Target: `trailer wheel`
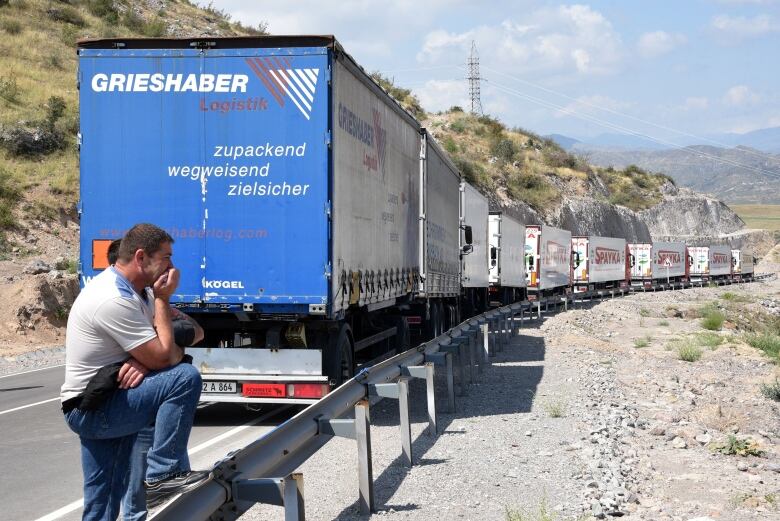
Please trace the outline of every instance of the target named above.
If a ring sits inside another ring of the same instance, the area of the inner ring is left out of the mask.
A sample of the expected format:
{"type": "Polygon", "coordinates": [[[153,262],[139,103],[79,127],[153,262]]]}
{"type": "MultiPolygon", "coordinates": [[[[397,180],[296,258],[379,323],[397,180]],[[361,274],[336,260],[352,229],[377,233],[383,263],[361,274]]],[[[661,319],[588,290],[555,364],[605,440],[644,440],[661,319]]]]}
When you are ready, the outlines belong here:
{"type": "Polygon", "coordinates": [[[438,301],[433,301],[430,305],[430,309],[429,330],[431,338],[434,338],[442,334],[442,327],[443,323],[442,308],[438,301]]]}
{"type": "Polygon", "coordinates": [[[336,335],[335,329],[329,336],[328,351],[325,362],[326,373],[329,379],[335,386],[339,386],[354,375],[354,352],[351,337],[349,333],[349,326],[343,324],[336,335]]]}
{"type": "Polygon", "coordinates": [[[397,329],[395,346],[396,350],[396,353],[401,353],[407,350],[410,346],[410,330],[406,318],[400,315],[396,320],[395,326],[397,329]]]}

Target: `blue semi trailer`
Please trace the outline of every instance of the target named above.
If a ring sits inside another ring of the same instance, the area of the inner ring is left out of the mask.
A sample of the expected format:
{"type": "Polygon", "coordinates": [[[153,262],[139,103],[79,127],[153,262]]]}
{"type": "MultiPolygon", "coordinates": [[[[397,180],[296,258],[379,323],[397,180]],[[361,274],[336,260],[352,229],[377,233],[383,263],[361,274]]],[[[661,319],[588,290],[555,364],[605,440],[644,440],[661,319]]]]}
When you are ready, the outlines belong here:
{"type": "Polygon", "coordinates": [[[204,378],[204,401],[309,403],[351,375],[358,359],[368,359],[408,345],[410,325],[434,335],[458,319],[460,287],[459,173],[429,134],[355,63],[333,37],[273,37],[240,38],[86,40],[79,42],[81,237],[81,285],[107,266],[105,252],[108,244],[136,222],[154,222],[175,238],[174,260],[183,277],[172,303],[197,319],[207,333],[201,345],[188,349],[204,378]]]}

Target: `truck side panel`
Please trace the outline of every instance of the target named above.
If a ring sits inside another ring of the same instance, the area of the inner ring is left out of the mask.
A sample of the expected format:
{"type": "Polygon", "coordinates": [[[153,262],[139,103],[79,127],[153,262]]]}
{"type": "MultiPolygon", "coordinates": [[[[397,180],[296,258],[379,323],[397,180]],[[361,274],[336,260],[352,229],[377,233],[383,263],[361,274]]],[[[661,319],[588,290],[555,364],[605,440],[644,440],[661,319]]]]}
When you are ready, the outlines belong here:
{"type": "Polygon", "coordinates": [[[593,236],[588,236],[588,249],[589,281],[593,283],[610,282],[625,280],[626,274],[626,243],[625,239],[593,236]]]}
{"type": "Polygon", "coordinates": [[[544,290],[560,287],[569,286],[571,275],[571,234],[568,230],[564,230],[545,225],[541,229],[540,262],[540,280],[539,289],[544,290]]]}
{"type": "MultiPolygon", "coordinates": [[[[352,296],[353,303],[363,305],[395,298],[413,292],[411,281],[419,272],[418,251],[418,184],[420,139],[419,128],[412,125],[382,98],[372,91],[341,62],[337,60],[333,65],[333,149],[334,171],[333,202],[333,274],[331,291],[334,297],[333,310],[338,311],[348,308],[352,296]]],[[[453,201],[457,211],[457,193],[453,201]]]]}
{"type": "Polygon", "coordinates": [[[521,288],[526,287],[524,257],[525,235],[525,226],[521,223],[504,214],[501,215],[499,260],[500,272],[500,286],[505,287],[521,288]]]}
{"type": "Polygon", "coordinates": [[[459,244],[459,211],[458,207],[460,178],[458,172],[436,143],[432,136],[426,133],[426,174],[427,178],[426,191],[426,277],[424,283],[424,295],[431,297],[451,297],[458,296],[460,292],[459,284],[460,276],[458,242],[459,244]]]}
{"type": "Polygon", "coordinates": [[[664,280],[668,277],[684,277],[686,274],[686,266],[687,260],[685,243],[671,242],[655,242],[653,245],[653,279],[660,280],[664,280]]]}
{"type": "Polygon", "coordinates": [[[710,275],[715,276],[719,276],[730,275],[732,266],[731,259],[731,248],[727,245],[714,245],[709,248],[710,275]]]}
{"type": "MultiPolygon", "coordinates": [[[[488,288],[488,280],[489,251],[488,244],[488,219],[489,207],[487,198],[480,193],[477,189],[467,183],[461,183],[462,191],[461,195],[462,201],[461,221],[463,225],[472,226],[472,252],[463,256],[463,262],[462,283],[464,287],[488,288]]],[[[460,242],[465,245],[465,241],[460,242]]]]}

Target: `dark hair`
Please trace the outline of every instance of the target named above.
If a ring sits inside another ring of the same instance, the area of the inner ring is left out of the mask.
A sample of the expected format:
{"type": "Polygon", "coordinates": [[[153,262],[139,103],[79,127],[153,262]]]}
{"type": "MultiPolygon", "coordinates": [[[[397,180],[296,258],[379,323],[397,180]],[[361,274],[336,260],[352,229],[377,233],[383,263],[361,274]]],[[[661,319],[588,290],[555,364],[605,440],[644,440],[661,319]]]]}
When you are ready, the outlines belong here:
{"type": "Polygon", "coordinates": [[[161,249],[163,243],[173,243],[174,239],[166,232],[157,226],[147,223],[141,223],[133,226],[122,238],[118,253],[118,259],[127,262],[131,260],[138,249],[142,249],[148,255],[152,255],[161,249]]]}
{"type": "Polygon", "coordinates": [[[114,239],[110,244],[107,250],[107,256],[109,265],[115,264],[118,258],[120,245],[121,243],[121,239],[114,239]]]}

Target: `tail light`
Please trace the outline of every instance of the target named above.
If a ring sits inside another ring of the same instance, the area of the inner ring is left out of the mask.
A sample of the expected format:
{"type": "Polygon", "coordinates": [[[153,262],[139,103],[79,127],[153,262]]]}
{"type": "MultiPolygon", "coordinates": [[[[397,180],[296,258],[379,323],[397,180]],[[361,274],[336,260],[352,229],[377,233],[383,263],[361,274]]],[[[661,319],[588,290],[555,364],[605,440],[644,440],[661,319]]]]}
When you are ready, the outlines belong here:
{"type": "Polygon", "coordinates": [[[305,384],[299,383],[297,384],[287,384],[287,396],[291,398],[321,398],[329,392],[330,388],[329,384],[317,384],[307,383],[305,384]]]}

